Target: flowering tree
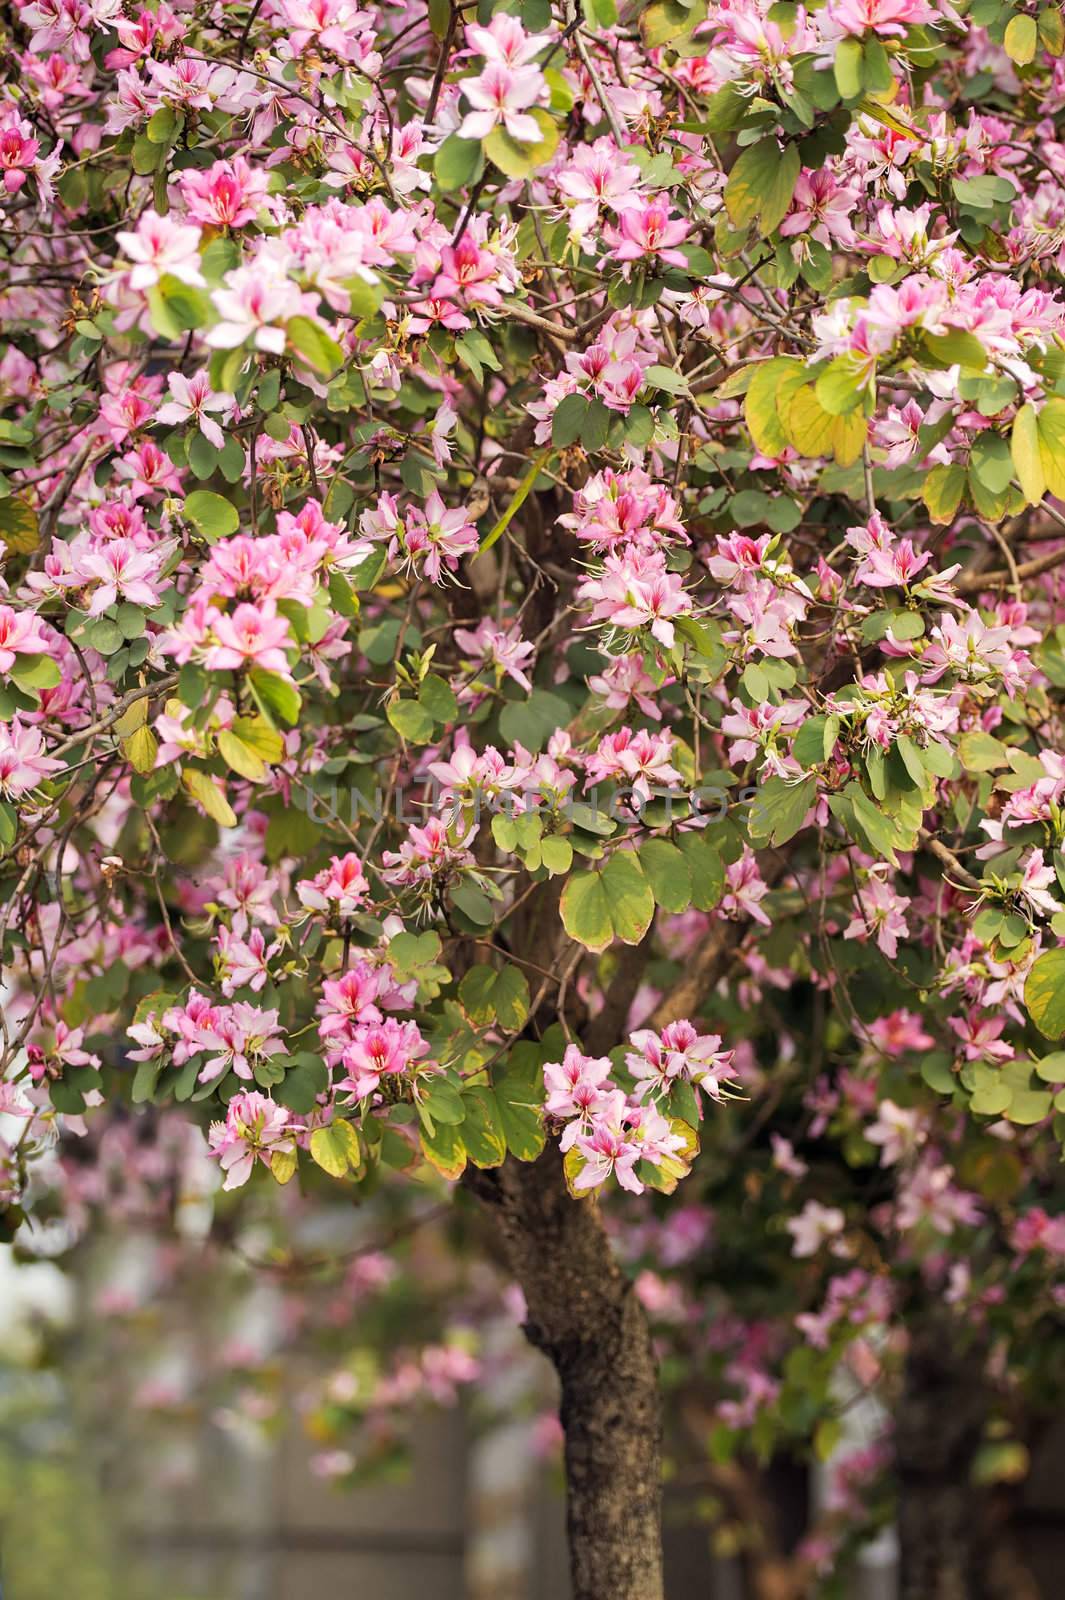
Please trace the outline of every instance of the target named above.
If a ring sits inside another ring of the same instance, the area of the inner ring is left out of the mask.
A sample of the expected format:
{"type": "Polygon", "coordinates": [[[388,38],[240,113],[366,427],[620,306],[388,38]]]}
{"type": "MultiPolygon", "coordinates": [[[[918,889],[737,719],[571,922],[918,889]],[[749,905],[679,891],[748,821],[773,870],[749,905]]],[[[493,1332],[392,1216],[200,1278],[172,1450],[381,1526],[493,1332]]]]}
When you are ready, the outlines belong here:
{"type": "MultiPolygon", "coordinates": [[[[575,1595],[659,1596],[659,1396],[649,1325],[603,1227],[603,1190],[673,1193],[729,1097],[786,1079],[900,1178],[896,1206],[967,1227],[981,1216],[950,1155],[969,1136],[1038,1186],[1065,1115],[1065,984],[1063,815],[1065,302],[1057,296],[1065,196],[1061,14],[911,0],[706,4],[355,5],[352,0],[121,8],[115,0],[17,0],[10,13],[0,125],[5,215],[0,776],[3,1110],[22,1125],[2,1151],[9,1222],[55,1125],[76,1132],[102,1101],[177,1103],[203,1125],[225,1183],[330,1183],[367,1195],[388,1175],[460,1181],[483,1206],[525,1297],[527,1331],[561,1376],[575,1595]],[[781,995],[799,1053],[774,1059],[763,1027],[781,995]],[[803,996],[817,1004],[816,1052],[802,1059],[803,996]]],[[[846,1249],[846,1208],[797,1192],[792,1230],[799,1259],[846,1249]]],[[[1060,1223],[1028,1208],[1024,1249],[1061,1256],[1060,1223]]]]}

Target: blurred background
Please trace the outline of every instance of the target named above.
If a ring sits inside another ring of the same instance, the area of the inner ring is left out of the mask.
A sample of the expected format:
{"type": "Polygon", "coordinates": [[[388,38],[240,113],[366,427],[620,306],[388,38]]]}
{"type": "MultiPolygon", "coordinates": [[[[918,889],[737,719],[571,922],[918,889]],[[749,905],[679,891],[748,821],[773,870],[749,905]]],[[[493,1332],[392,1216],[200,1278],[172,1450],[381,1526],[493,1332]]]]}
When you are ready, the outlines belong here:
{"type": "MultiPolygon", "coordinates": [[[[437,1185],[401,1184],[358,1207],[265,1184],[221,1196],[200,1135],[182,1116],[122,1120],[55,1153],[53,1205],[44,1191],[34,1215],[0,1251],[0,1565],[4,1600],[300,1600],[309,1596],[368,1592],[384,1600],[566,1600],[567,1585],[558,1430],[552,1374],[520,1335],[521,1301],[495,1266],[476,1217],[437,1185]]],[[[800,1600],[803,1595],[888,1600],[898,1592],[892,1511],[876,1478],[887,1420],[877,1404],[858,1390],[842,1394],[839,1424],[820,1462],[781,1450],[753,1464],[714,1458],[704,1417],[713,1358],[683,1362],[662,1338],[671,1464],[666,1513],[667,1584],[671,1600],[800,1600]]],[[[1012,1521],[1043,1596],[1059,1595],[1065,1560],[1065,1433],[1049,1430],[1026,1469],[1012,1521]]],[[[672,1311],[667,1277],[640,1276],[647,1307],[666,1329],[672,1311]]]]}

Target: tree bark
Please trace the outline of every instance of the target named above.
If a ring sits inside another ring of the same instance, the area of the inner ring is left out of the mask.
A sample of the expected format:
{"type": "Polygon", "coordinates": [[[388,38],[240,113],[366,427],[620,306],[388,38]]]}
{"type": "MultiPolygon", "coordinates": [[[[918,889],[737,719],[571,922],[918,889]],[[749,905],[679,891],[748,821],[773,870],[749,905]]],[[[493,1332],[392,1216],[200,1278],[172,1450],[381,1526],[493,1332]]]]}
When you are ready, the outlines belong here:
{"type": "Polygon", "coordinates": [[[656,1365],[644,1311],[615,1260],[594,1200],[575,1200],[567,1193],[558,1148],[550,1142],[536,1163],[508,1162],[492,1170],[468,1169],[463,1181],[491,1215],[511,1271],[523,1290],[527,1308],[526,1337],[551,1359],[560,1379],[573,1600],[663,1600],[661,1536],[661,1417],[656,1365]]]}

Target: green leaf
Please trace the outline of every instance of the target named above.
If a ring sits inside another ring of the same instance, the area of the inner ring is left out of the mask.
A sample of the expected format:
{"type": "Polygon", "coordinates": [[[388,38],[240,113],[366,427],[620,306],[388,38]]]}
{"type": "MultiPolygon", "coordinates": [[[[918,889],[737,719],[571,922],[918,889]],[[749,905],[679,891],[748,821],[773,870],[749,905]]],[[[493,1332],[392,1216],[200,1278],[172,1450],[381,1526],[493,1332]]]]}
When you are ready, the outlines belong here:
{"type": "Polygon", "coordinates": [[[32,553],[37,547],[40,538],[37,511],[21,496],[9,495],[0,500],[0,542],[11,555],[23,555],[32,553]]]}
{"type": "Polygon", "coordinates": [[[964,467],[956,463],[949,465],[938,465],[931,469],[924,481],[921,492],[932,521],[942,525],[949,524],[953,519],[964,492],[966,481],[966,472],[964,467]]]}
{"type": "Polygon", "coordinates": [[[465,1119],[462,1126],[462,1138],[470,1161],[479,1168],[491,1168],[500,1165],[506,1157],[507,1143],[501,1111],[493,1090],[484,1084],[464,1089],[465,1119]]]}
{"type": "Polygon", "coordinates": [[[757,367],[747,388],[744,404],[744,417],[755,444],[762,453],[772,456],[780,456],[790,443],[782,425],[781,417],[793,395],[805,382],[807,370],[801,362],[788,358],[776,358],[757,367]]]}
{"type": "Polygon", "coordinates": [[[667,45],[679,50],[685,41],[689,39],[695,29],[707,16],[707,0],[696,0],[692,5],[680,0],[654,0],[640,13],[639,26],[645,47],[652,49],[667,45]]]}
{"type": "Polygon", "coordinates": [[[0,801],[0,851],[6,852],[14,843],[17,836],[18,817],[14,807],[6,801],[0,801]]]}
{"type": "Polygon", "coordinates": [[[321,325],[304,316],[295,316],[286,323],[286,336],[288,345],[314,370],[326,376],[331,376],[343,365],[344,357],[342,350],[321,325]]]}
{"type": "Polygon", "coordinates": [[[1054,1098],[1050,1091],[1029,1089],[1025,1090],[1014,1090],[1004,1113],[1008,1121],[1016,1125],[1029,1126],[1044,1120],[1050,1114],[1054,1098]]]}
{"type": "Polygon", "coordinates": [[[1044,1081],[1056,1085],[1065,1084],[1065,1051],[1056,1051],[1034,1063],[1034,1069],[1037,1076],[1044,1081]]]}
{"type": "Polygon", "coordinates": [[[419,701],[396,699],[389,704],[386,711],[388,721],[403,739],[413,744],[427,744],[432,740],[434,732],[434,721],[430,712],[419,701]]]}
{"type": "Polygon", "coordinates": [[[689,393],[688,381],[684,374],[662,365],[652,365],[643,372],[644,379],[646,384],[675,396],[685,395],[689,393]]]}
{"type": "Polygon", "coordinates": [[[476,927],[481,928],[490,926],[494,919],[495,913],[491,899],[472,881],[464,881],[450,887],[450,895],[453,905],[476,927]]]}
{"type": "Polygon", "coordinates": [[[570,871],[573,859],[573,848],[568,839],[560,836],[552,835],[543,839],[540,846],[542,863],[553,876],[570,871]]]}
{"type": "Polygon", "coordinates": [[[634,853],[614,850],[600,870],[576,873],[566,880],[561,899],[561,913],[564,926],[570,936],[593,951],[605,949],[615,937],[627,944],[639,944],[654,916],[654,895],[634,853]]]}
{"type": "Polygon", "coordinates": [[[234,733],[228,730],[220,730],[217,736],[217,749],[229,768],[239,775],[251,781],[261,781],[266,774],[266,766],[257,752],[249,747],[234,733]]]}
{"type": "Polygon", "coordinates": [[[440,677],[430,674],[420,684],[418,692],[418,701],[430,714],[435,721],[444,724],[454,722],[459,716],[458,702],[449,685],[440,677]]]}
{"type": "Polygon", "coordinates": [[[525,143],[514,139],[501,124],[497,124],[483,141],[484,154],[508,177],[520,179],[528,176],[551,160],[558,146],[560,129],[547,111],[535,106],[530,113],[541,128],[541,139],[534,143],[525,143]]]}
{"type": "Polygon", "coordinates": [[[542,1123],[542,1107],[544,1095],[542,1068],[544,1057],[538,1047],[530,1043],[518,1042],[511,1051],[506,1061],[493,1070],[493,1084],[497,1105],[508,1150],[519,1160],[534,1161],[545,1145],[545,1135],[542,1123]]]}
{"type": "Polygon", "coordinates": [[[793,742],[792,755],[801,766],[808,768],[822,764],[830,758],[838,738],[840,725],[838,716],[818,715],[806,720],[800,727],[793,742]]]}
{"type": "Polygon", "coordinates": [[[602,884],[601,874],[595,871],[580,871],[568,878],[563,888],[560,905],[563,924],[569,936],[594,952],[606,949],[614,937],[610,906],[602,884]]]}
{"type": "Polygon", "coordinates": [[[775,845],[783,844],[799,831],[816,798],[817,784],[815,778],[810,777],[797,784],[789,782],[778,776],[774,776],[761,784],[748,816],[748,829],[752,839],[764,839],[775,845]]]}
{"type": "Polygon", "coordinates": [[[944,1094],[952,1094],[957,1086],[950,1059],[945,1052],[932,1052],[921,1061],[921,1077],[936,1092],[944,1094]]]}
{"type": "Polygon", "coordinates": [[[483,170],[484,156],[481,141],[460,139],[457,135],[451,133],[443,142],[435,154],[433,165],[434,175],[441,189],[450,192],[463,188],[475,182],[483,170]]]}
{"type": "Polygon", "coordinates": [[[248,680],[254,696],[268,722],[272,721],[271,712],[290,725],[295,725],[300,712],[301,700],[299,692],[293,684],[278,674],[259,668],[252,668],[248,680]]]}
{"type": "Polygon", "coordinates": [[[463,1122],[466,1112],[464,1103],[458,1088],[443,1075],[434,1074],[420,1078],[421,1091],[418,1100],[418,1109],[425,1125],[431,1128],[435,1124],[459,1125],[463,1122]]]}
{"type": "Polygon", "coordinates": [[[27,690],[41,690],[53,687],[61,681],[61,671],[57,662],[49,655],[17,655],[10,669],[10,675],[20,688],[27,690]]]}
{"type": "Polygon", "coordinates": [[[641,866],[652,890],[656,904],[669,913],[678,914],[688,909],[692,899],[692,884],[691,873],[685,856],[676,845],[664,839],[649,839],[641,846],[638,853],[641,866]]]}
{"type": "Polygon", "coordinates": [[[443,1123],[435,1126],[431,1135],[423,1126],[420,1133],[420,1144],[424,1157],[434,1169],[448,1180],[455,1180],[461,1175],[467,1163],[467,1157],[462,1131],[454,1125],[443,1123]]]}
{"type": "Polygon", "coordinates": [[[239,515],[235,507],[224,497],[211,491],[195,490],[186,497],[183,507],[183,514],[210,543],[236,532],[239,526],[239,515]]]}
{"type": "Polygon", "coordinates": [[[138,774],[145,775],[153,771],[158,753],[158,743],[152,729],[146,724],[134,730],[128,737],[120,741],[120,750],[124,757],[138,774]]]}
{"type": "Polygon", "coordinates": [[[692,888],[692,904],[696,909],[706,912],[716,908],[724,891],[725,879],[725,869],[719,852],[703,832],[691,831],[679,835],[678,845],[687,862],[692,888]]]}
{"type": "Polygon", "coordinates": [[[357,1169],[361,1164],[361,1153],[357,1132],[351,1123],[342,1119],[337,1119],[326,1126],[315,1129],[310,1137],[310,1152],[314,1162],[331,1176],[339,1178],[343,1177],[352,1169],[357,1169]]]}
{"type": "MultiPolygon", "coordinates": [[[[148,291],[148,302],[152,325],[161,337],[175,341],[181,338],[187,333],[207,326],[212,320],[211,302],[204,291],[169,274],[165,274],[148,291]]],[[[157,153],[161,158],[164,153],[161,147],[157,147],[157,153]]]]}
{"type": "Polygon", "coordinates": [[[1065,1034],[1065,947],[1046,951],[1037,958],[1027,977],[1024,994],[1027,1010],[1036,1026],[1045,1037],[1056,1039],[1065,1034]]]}
{"type": "Polygon", "coordinates": [[[797,145],[791,144],[782,152],[775,137],[769,137],[745,149],[731,168],[724,194],[727,211],[734,228],[742,229],[757,219],[759,232],[763,237],[773,232],[788,213],[801,165],[797,145]]]}
{"type": "Polygon", "coordinates": [[[817,379],[814,387],[816,398],[826,412],[833,416],[844,416],[856,410],[860,405],[867,388],[867,358],[855,353],[848,352],[834,358],[817,379]]]}
{"type": "Polygon", "coordinates": [[[1006,747],[990,734],[982,730],[973,730],[962,735],[957,744],[957,756],[966,770],[972,772],[988,772],[1003,769],[1009,765],[1009,755],[1006,747]]]}
{"type": "Polygon", "coordinates": [[[145,130],[149,141],[156,144],[166,145],[172,142],[179,127],[179,115],[170,105],[163,105],[150,116],[145,130]]]}
{"type": "Polygon", "coordinates": [[[283,1105],[300,1115],[308,1115],[314,1110],[317,1096],[329,1087],[329,1071],[323,1059],[309,1052],[301,1052],[289,1059],[284,1076],[275,1092],[275,1098],[283,1105]]]}
{"type": "Polygon", "coordinates": [[[973,444],[970,456],[970,470],[985,488],[996,494],[1006,489],[1009,485],[1013,476],[1013,465],[1009,446],[1004,438],[988,430],[978,435],[973,444]]]}
{"type": "Polygon", "coordinates": [[[864,55],[861,39],[851,36],[837,41],[833,58],[833,67],[836,85],[843,100],[857,99],[861,95],[864,84],[864,55]]]}
{"type": "Polygon", "coordinates": [[[285,1185],[294,1177],[298,1167],[299,1156],[298,1149],[282,1150],[274,1148],[270,1158],[269,1167],[272,1176],[280,1185],[285,1185]]]}
{"type": "Polygon", "coordinates": [[[523,1027],[529,1013],[530,997],[528,984],[524,976],[516,966],[509,964],[499,970],[487,965],[477,965],[464,975],[459,988],[459,999],[466,1014],[476,1026],[485,1026],[497,1020],[509,1033],[516,1033],[523,1027]]]}
{"type": "Polygon", "coordinates": [[[565,448],[577,441],[579,438],[590,408],[590,398],[583,394],[573,393],[563,397],[553,414],[551,431],[552,443],[559,448],[565,448]]]}
{"type": "Polygon", "coordinates": [[[535,754],[543,749],[552,733],[569,722],[571,713],[569,703],[557,695],[545,690],[534,689],[526,701],[509,701],[501,710],[499,720],[500,733],[510,745],[519,742],[535,754]]]}
{"type": "Polygon", "coordinates": [[[957,364],[977,372],[983,372],[987,365],[988,358],[987,351],[975,335],[959,329],[952,329],[943,334],[924,334],[923,341],[928,353],[945,368],[957,364]]]}
{"type": "Polygon", "coordinates": [[[265,762],[271,764],[280,761],[284,753],[284,743],[280,734],[263,719],[240,717],[234,720],[230,730],[245,746],[256,754],[265,762]]]}
{"type": "Polygon", "coordinates": [[[951,181],[955,196],[967,208],[978,211],[988,211],[996,204],[1008,204],[1017,193],[1010,181],[988,174],[969,178],[954,176],[951,181]]]}

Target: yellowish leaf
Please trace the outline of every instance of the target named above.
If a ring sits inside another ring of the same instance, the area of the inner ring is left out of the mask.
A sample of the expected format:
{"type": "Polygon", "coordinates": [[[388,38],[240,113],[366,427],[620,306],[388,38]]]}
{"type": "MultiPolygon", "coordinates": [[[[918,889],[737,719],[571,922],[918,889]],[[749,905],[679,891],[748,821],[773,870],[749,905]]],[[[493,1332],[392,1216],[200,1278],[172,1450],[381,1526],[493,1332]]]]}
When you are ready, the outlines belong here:
{"type": "Polygon", "coordinates": [[[222,827],[231,828],[237,826],[237,818],[224,793],[215,780],[203,771],[187,768],[182,773],[182,782],[187,791],[206,813],[222,827]]]}
{"type": "Polygon", "coordinates": [[[134,730],[129,737],[121,741],[120,748],[123,755],[137,773],[143,775],[151,772],[154,768],[158,750],[157,741],[150,727],[145,724],[134,730]]]}
{"type": "Polygon", "coordinates": [[[1028,504],[1034,505],[1040,503],[1046,490],[1046,479],[1042,463],[1037,413],[1030,403],[1021,407],[1014,419],[1011,435],[1011,456],[1017,478],[1028,504]]]}

